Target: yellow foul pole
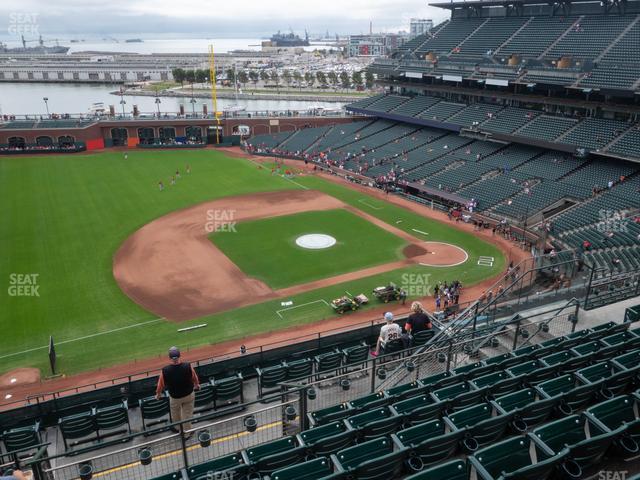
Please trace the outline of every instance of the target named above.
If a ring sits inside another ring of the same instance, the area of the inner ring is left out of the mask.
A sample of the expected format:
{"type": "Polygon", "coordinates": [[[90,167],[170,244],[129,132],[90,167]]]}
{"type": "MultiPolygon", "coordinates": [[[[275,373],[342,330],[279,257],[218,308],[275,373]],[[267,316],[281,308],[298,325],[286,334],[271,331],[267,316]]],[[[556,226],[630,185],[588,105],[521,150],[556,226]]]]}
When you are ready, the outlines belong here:
{"type": "Polygon", "coordinates": [[[219,128],[221,123],[217,105],[216,75],[214,49],[213,45],[209,45],[209,66],[210,72],[211,90],[211,94],[213,106],[214,114],[217,123],[216,130],[216,144],[220,143],[219,132],[219,128]]]}

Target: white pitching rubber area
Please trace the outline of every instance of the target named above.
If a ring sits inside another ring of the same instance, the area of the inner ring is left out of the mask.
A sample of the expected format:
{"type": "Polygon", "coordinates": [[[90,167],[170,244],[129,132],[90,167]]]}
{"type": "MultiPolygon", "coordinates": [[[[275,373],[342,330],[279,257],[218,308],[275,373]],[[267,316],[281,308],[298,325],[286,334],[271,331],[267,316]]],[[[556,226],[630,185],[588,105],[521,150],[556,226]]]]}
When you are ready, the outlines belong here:
{"type": "Polygon", "coordinates": [[[330,235],[313,233],[315,234],[308,234],[300,236],[295,240],[296,244],[302,248],[315,250],[318,249],[324,249],[329,248],[336,244],[336,239],[330,235]]]}

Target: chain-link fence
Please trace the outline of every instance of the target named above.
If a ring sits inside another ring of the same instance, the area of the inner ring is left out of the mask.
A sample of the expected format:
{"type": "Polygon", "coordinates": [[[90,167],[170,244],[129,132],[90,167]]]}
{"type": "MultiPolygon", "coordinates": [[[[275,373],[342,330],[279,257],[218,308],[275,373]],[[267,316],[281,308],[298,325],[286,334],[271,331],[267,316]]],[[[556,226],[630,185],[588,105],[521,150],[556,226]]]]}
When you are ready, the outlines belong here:
{"type": "MultiPolygon", "coordinates": [[[[93,477],[110,480],[143,480],[173,473],[192,466],[205,464],[214,459],[246,450],[254,446],[279,439],[286,435],[294,435],[301,431],[300,401],[296,399],[278,403],[271,406],[254,409],[249,408],[242,414],[215,421],[201,421],[187,429],[185,424],[175,424],[178,434],[160,430],[155,436],[160,438],[149,439],[149,433],[133,435],[123,439],[121,445],[127,445],[120,448],[113,446],[110,452],[66,463],[68,457],[50,458],[47,462],[47,466],[41,469],[43,480],[72,480],[91,472],[93,477]]],[[[299,397],[299,392],[288,392],[289,397],[299,397]]],[[[281,400],[280,395],[269,400],[281,400]]],[[[253,404],[254,408],[261,404],[253,404]]]]}

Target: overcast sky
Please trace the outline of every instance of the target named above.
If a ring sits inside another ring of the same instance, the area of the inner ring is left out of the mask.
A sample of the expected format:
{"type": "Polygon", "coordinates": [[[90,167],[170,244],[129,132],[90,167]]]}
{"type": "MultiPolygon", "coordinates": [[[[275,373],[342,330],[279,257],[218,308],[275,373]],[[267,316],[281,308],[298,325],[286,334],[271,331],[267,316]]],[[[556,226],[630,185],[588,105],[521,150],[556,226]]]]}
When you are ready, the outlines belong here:
{"type": "Polygon", "coordinates": [[[396,31],[400,29],[408,29],[409,17],[433,18],[437,23],[447,17],[446,11],[426,6],[427,2],[423,0],[249,0],[240,1],[198,0],[0,0],[0,18],[4,26],[0,32],[3,37],[12,36],[22,28],[14,26],[28,24],[31,20],[31,14],[37,14],[35,20],[39,33],[45,35],[111,34],[136,33],[143,35],[159,33],[204,34],[209,37],[247,38],[268,35],[279,29],[284,31],[290,28],[300,33],[306,29],[311,32],[366,33],[369,28],[369,20],[373,21],[374,31],[396,31]]]}

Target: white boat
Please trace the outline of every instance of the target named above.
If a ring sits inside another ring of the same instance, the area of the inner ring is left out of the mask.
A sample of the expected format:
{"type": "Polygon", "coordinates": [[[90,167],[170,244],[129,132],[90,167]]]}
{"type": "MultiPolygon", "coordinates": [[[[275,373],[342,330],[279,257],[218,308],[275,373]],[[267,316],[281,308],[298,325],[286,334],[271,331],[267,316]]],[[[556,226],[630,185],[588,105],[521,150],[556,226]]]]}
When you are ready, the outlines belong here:
{"type": "Polygon", "coordinates": [[[103,102],[96,102],[91,104],[89,108],[89,112],[90,114],[95,116],[100,115],[104,115],[106,112],[105,106],[103,102]]]}
{"type": "Polygon", "coordinates": [[[234,64],[234,89],[236,104],[230,105],[222,108],[224,112],[232,113],[236,113],[241,112],[246,110],[246,107],[242,106],[238,104],[238,97],[237,74],[237,66],[238,65],[234,64]]]}
{"type": "Polygon", "coordinates": [[[222,108],[224,112],[234,113],[241,112],[246,110],[246,107],[239,105],[230,105],[222,108]]]}

